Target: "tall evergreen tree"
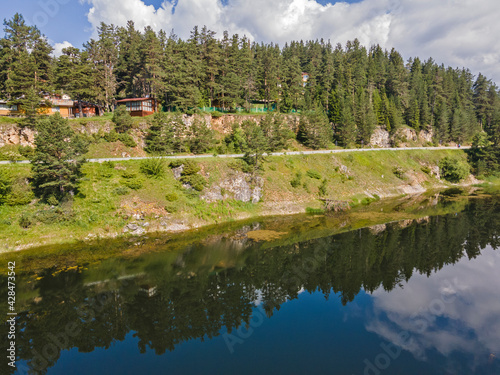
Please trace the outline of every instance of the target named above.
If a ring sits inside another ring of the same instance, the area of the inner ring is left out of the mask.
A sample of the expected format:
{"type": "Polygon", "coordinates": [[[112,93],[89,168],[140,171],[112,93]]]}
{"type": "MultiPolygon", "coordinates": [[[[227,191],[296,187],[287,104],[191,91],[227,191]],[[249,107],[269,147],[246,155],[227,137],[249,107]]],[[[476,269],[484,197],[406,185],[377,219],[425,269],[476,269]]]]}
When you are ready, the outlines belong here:
{"type": "Polygon", "coordinates": [[[164,112],[156,112],[148,121],[149,128],[145,140],[146,148],[145,146],[145,151],[151,154],[166,154],[172,152],[174,149],[174,129],[170,115],[164,112]]]}
{"type": "Polygon", "coordinates": [[[306,146],[314,149],[325,148],[332,142],[333,133],[332,128],[325,113],[319,108],[318,109],[301,114],[299,124],[299,128],[297,136],[297,140],[301,142],[306,146]]]}
{"type": "Polygon", "coordinates": [[[87,151],[86,146],[70,127],[67,120],[63,119],[58,113],[48,118],[40,121],[37,128],[38,132],[35,138],[35,143],[36,147],[31,161],[33,177],[32,183],[34,187],[35,194],[39,197],[43,199],[53,196],[59,200],[64,198],[69,195],[74,195],[78,186],[78,180],[81,174],[80,171],[85,160],[83,156],[87,151]]]}
{"type": "Polygon", "coordinates": [[[78,102],[79,110],[79,114],[83,113],[82,107],[82,101],[91,101],[95,100],[95,93],[92,87],[92,66],[89,62],[87,52],[81,52],[78,48],[70,47],[62,50],[63,54],[56,60],[55,77],[55,84],[56,88],[69,95],[78,102]]]}

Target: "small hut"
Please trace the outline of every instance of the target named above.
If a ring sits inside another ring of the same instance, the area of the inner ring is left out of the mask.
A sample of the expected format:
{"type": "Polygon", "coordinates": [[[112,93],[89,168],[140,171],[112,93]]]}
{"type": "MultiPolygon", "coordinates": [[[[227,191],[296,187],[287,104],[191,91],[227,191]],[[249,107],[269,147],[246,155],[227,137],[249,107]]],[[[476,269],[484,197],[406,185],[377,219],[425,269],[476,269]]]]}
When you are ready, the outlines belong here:
{"type": "Polygon", "coordinates": [[[129,111],[131,116],[142,117],[153,114],[153,113],[157,112],[158,106],[158,101],[153,98],[131,98],[129,99],[122,99],[116,101],[116,105],[125,105],[128,112],[129,111]]]}

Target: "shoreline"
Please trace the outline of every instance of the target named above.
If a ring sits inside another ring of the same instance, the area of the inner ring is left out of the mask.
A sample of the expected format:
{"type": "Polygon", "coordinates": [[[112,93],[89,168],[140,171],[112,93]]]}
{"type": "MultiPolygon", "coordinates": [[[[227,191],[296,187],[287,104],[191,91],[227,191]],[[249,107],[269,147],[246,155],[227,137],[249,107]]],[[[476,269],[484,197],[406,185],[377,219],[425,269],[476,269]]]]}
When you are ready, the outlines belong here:
{"type": "MultiPolygon", "coordinates": [[[[309,214],[305,211],[309,206],[308,204],[299,206],[292,202],[288,202],[288,207],[295,206],[295,209],[285,208],[287,206],[282,206],[276,210],[268,209],[256,215],[250,215],[243,213],[237,217],[216,223],[194,223],[189,225],[177,224],[176,229],[172,229],[172,226],[164,228],[155,226],[155,230],[146,230],[139,235],[125,232],[117,232],[104,234],[94,235],[90,233],[84,238],[72,238],[72,240],[59,242],[55,241],[45,243],[41,242],[32,244],[21,245],[15,248],[0,252],[1,255],[10,254],[27,250],[51,246],[70,246],[78,244],[92,245],[95,241],[106,240],[117,240],[126,241],[132,239],[147,239],[151,236],[180,235],[187,233],[193,233],[198,230],[205,230],[211,227],[218,226],[224,227],[230,224],[242,225],[247,221],[253,221],[268,220],[273,217],[286,220],[290,220],[299,215],[324,216],[324,214],[309,214]]],[[[439,194],[453,187],[459,188],[472,188],[466,193],[469,194],[481,188],[472,186],[477,183],[471,183],[455,184],[452,186],[443,186],[439,188],[434,188],[421,192],[406,194],[405,196],[394,194],[386,196],[377,201],[380,204],[388,203],[400,198],[402,202],[409,202],[423,196],[434,193],[439,194]]],[[[379,224],[385,224],[406,219],[399,219],[379,224]]],[[[359,204],[353,207],[354,209],[363,205],[359,204]]],[[[365,205],[366,209],[369,210],[369,205],[365,205]]],[[[473,196],[467,195],[467,198],[473,198],[473,196]]]]}
{"type": "MultiPolygon", "coordinates": [[[[236,197],[243,189],[252,192],[253,187],[244,181],[250,177],[243,172],[234,169],[234,161],[227,158],[215,158],[199,161],[200,174],[207,182],[205,189],[192,198],[193,191],[186,190],[169,170],[161,180],[140,177],[140,161],[129,160],[115,163],[115,168],[103,170],[110,175],[102,178],[103,166],[98,163],[89,163],[86,167],[81,197],[76,195],[69,208],[49,206],[33,202],[26,206],[0,207],[4,224],[0,223],[0,245],[2,254],[46,246],[71,245],[77,243],[109,238],[141,237],[156,233],[167,234],[185,233],[214,225],[222,225],[244,220],[305,214],[307,209],[317,210],[323,208],[318,198],[323,197],[347,202],[352,206],[365,205],[378,200],[385,200],[400,196],[411,197],[452,187],[467,187],[481,182],[470,176],[462,184],[452,184],[440,179],[436,165],[444,157],[451,155],[465,158],[465,151],[448,149],[435,151],[423,150],[389,151],[385,153],[373,152],[351,152],[305,155],[283,155],[269,157],[259,175],[261,182],[259,203],[241,202],[236,197]],[[114,192],[123,182],[122,171],[136,174],[144,186],[138,190],[131,190],[125,195],[118,195],[114,192]],[[17,223],[28,209],[37,221],[25,230],[17,223]],[[67,209],[72,216],[62,221],[46,221],[47,215],[56,215],[59,209],[64,215],[67,209]],[[319,194],[320,186],[326,179],[328,183],[326,194],[319,194]],[[208,193],[216,191],[219,195],[219,200],[208,200],[208,193]],[[404,169],[404,176],[394,176],[394,167],[404,169]],[[298,187],[290,183],[302,176],[298,187]],[[166,198],[173,192],[176,196],[174,202],[166,198]],[[423,167],[433,170],[424,172],[423,167]]],[[[29,172],[29,165],[17,165],[10,170],[20,174],[29,172]]]]}

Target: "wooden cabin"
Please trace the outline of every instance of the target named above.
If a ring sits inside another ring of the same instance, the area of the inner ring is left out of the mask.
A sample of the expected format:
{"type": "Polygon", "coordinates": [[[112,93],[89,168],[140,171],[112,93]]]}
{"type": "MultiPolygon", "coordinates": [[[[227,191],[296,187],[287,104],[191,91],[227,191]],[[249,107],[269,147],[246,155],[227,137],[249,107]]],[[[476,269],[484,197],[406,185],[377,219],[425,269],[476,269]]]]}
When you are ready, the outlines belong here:
{"type": "Polygon", "coordinates": [[[9,102],[6,100],[0,100],[0,116],[7,116],[18,115],[20,114],[17,105],[8,106],[10,105],[6,104],[9,102]]]}
{"type": "Polygon", "coordinates": [[[74,117],[88,117],[101,116],[103,113],[102,109],[97,105],[97,104],[84,101],[81,101],[82,112],[80,115],[80,105],[78,101],[74,101],[74,108],[73,106],[74,117]]]}
{"type": "Polygon", "coordinates": [[[64,118],[70,118],[74,117],[73,110],[74,105],[74,101],[67,95],[60,96],[55,96],[44,98],[51,103],[51,108],[41,106],[40,113],[49,115],[53,114],[58,113],[64,118]]]}
{"type": "Polygon", "coordinates": [[[158,108],[158,101],[153,98],[132,98],[128,99],[116,100],[116,105],[125,105],[128,112],[129,111],[131,116],[142,117],[153,114],[153,113],[157,112],[158,108]]]}
{"type": "MultiPolygon", "coordinates": [[[[82,113],[80,113],[80,104],[78,101],[71,99],[68,95],[65,94],[61,95],[45,95],[38,111],[40,115],[50,115],[58,113],[64,118],[86,117],[101,116],[103,113],[102,107],[97,104],[84,101],[81,101],[81,105],[82,113]]],[[[24,114],[23,110],[19,105],[7,106],[7,100],[0,100],[0,115],[9,116],[19,116],[24,114]]]]}

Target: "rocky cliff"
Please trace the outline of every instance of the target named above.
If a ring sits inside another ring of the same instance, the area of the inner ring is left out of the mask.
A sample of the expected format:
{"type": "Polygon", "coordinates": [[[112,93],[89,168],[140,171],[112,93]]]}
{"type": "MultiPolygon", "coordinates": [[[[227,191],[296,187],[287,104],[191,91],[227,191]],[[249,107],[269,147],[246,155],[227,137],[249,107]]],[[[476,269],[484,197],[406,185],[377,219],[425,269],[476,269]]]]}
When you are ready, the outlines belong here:
{"type": "MultiPolygon", "coordinates": [[[[425,145],[433,142],[433,135],[432,130],[421,130],[417,133],[414,129],[405,126],[400,128],[392,135],[386,130],[380,127],[376,127],[370,139],[369,145],[380,148],[425,145]]],[[[241,124],[243,121],[248,120],[259,122],[264,115],[234,115],[230,114],[217,117],[212,117],[210,114],[189,116],[184,114],[182,117],[185,124],[190,127],[197,118],[202,120],[211,128],[223,136],[230,133],[234,123],[241,124]]],[[[0,127],[0,147],[7,145],[11,145],[34,146],[34,139],[36,131],[26,128],[22,128],[15,124],[2,124],[0,127]]],[[[92,135],[100,133],[108,133],[114,128],[114,124],[110,121],[90,121],[84,124],[77,121],[71,121],[72,128],[77,132],[83,134],[92,135]]],[[[136,126],[131,132],[132,137],[141,148],[144,147],[144,140],[148,127],[147,121],[143,121],[136,126]]],[[[298,129],[299,117],[294,115],[285,115],[286,120],[291,129],[296,133],[298,129]]]]}

